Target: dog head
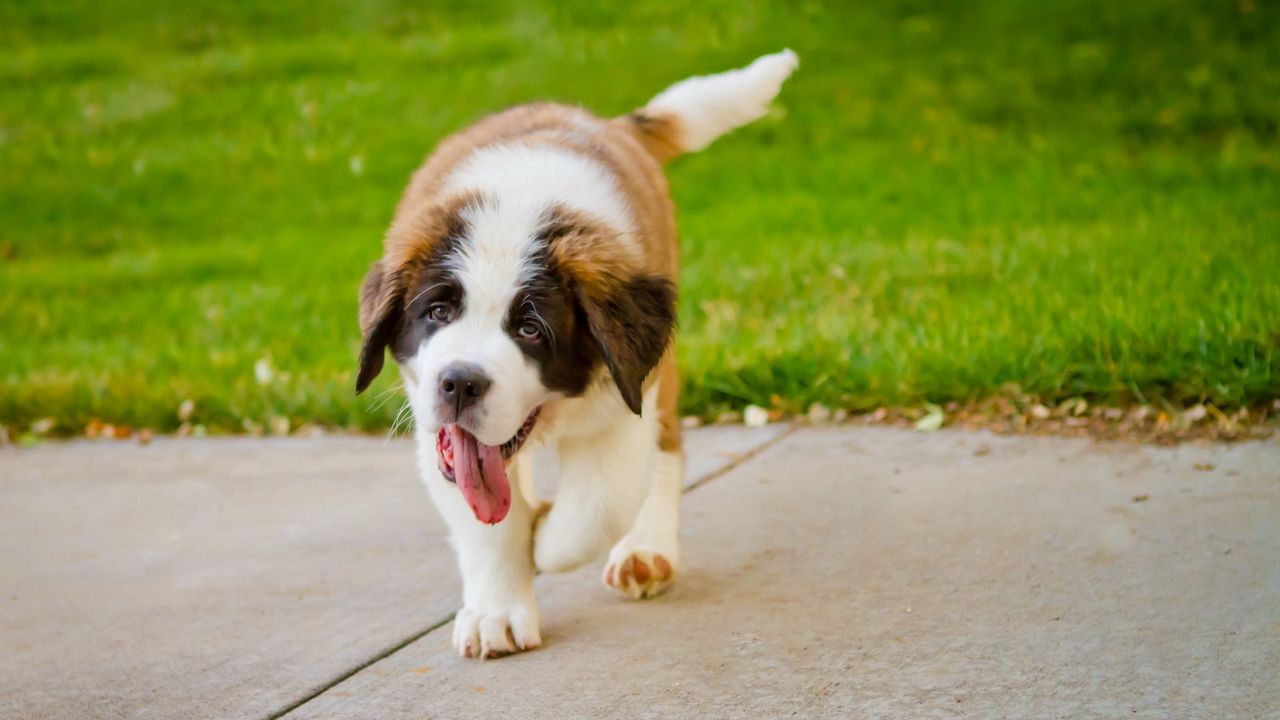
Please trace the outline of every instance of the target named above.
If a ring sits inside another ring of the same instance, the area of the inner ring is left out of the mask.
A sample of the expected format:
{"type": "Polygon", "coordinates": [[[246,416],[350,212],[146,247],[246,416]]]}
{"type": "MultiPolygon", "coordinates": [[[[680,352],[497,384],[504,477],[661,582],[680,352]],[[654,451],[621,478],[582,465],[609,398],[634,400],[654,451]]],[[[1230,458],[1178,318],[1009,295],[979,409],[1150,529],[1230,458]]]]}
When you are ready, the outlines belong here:
{"type": "Polygon", "coordinates": [[[368,270],[360,295],[360,321],[364,337],[356,389],[361,393],[380,372],[387,349],[399,363],[420,430],[440,433],[441,468],[450,478],[458,451],[479,453],[479,466],[510,458],[529,434],[544,402],[585,394],[602,366],[606,368],[623,402],[632,412],[641,413],[644,381],[666,351],[675,323],[675,291],[669,279],[645,272],[638,252],[604,221],[560,205],[532,207],[476,193],[459,193],[398,221],[389,232],[386,255],[368,270]]]}

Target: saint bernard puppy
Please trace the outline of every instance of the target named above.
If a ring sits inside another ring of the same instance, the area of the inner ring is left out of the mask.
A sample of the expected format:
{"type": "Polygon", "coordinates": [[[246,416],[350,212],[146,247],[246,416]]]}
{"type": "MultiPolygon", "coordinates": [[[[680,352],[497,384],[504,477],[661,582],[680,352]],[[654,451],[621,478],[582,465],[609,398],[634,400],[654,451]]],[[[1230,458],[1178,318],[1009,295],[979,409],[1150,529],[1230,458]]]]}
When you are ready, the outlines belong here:
{"type": "Polygon", "coordinates": [[[535,648],[541,643],[533,582],[536,571],[569,571],[609,551],[603,583],[630,598],[650,597],[669,587],[679,570],[678,515],[684,465],[677,408],[679,381],[673,350],[678,249],[675,215],[660,164],[683,153],[700,150],[725,133],[761,117],[799,61],[790,50],[760,58],[743,69],[680,81],[631,114],[607,121],[571,105],[539,103],[499,112],[444,140],[415,173],[397,207],[381,259],[372,265],[359,292],[363,339],[356,390],[363,391],[381,370],[388,350],[398,363],[415,421],[420,469],[431,497],[448,526],[463,580],[463,606],[455,618],[453,644],[460,655],[484,658],[535,648]],[[550,444],[558,450],[560,474],[553,504],[539,506],[532,495],[532,448],[550,444]]]}

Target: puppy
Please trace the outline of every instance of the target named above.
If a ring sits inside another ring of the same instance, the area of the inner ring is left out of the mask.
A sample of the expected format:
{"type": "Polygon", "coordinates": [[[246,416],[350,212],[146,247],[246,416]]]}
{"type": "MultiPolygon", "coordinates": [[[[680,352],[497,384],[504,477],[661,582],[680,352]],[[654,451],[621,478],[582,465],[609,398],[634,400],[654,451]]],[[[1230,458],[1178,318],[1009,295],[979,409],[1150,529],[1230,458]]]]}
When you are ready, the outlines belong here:
{"type": "Polygon", "coordinates": [[[399,366],[415,422],[420,470],[432,500],[449,528],[463,580],[463,605],[454,622],[453,646],[463,656],[485,658],[533,648],[541,643],[533,582],[536,571],[569,571],[609,551],[603,583],[630,598],[650,597],[670,587],[679,569],[677,521],[684,465],[677,408],[678,376],[671,339],[676,321],[677,237],[675,215],[660,164],[761,117],[799,61],[790,50],[760,58],[743,69],[681,81],[629,115],[606,121],[576,107],[546,103],[501,111],[444,140],[412,177],[386,235],[384,254],[371,266],[359,294],[363,339],[356,390],[361,393],[380,372],[388,350],[399,366]],[[532,448],[550,443],[560,455],[558,487],[550,509],[533,504],[531,465],[532,448]]]}

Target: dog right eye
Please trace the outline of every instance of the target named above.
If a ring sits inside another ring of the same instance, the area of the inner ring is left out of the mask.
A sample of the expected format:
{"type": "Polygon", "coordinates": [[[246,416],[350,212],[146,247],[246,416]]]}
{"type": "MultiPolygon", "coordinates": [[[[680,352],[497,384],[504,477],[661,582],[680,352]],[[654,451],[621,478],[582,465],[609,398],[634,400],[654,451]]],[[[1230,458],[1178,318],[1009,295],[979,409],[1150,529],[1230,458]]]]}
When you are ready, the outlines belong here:
{"type": "Polygon", "coordinates": [[[447,323],[453,321],[453,307],[447,303],[439,302],[430,305],[427,309],[425,316],[432,321],[443,323],[447,323]]]}

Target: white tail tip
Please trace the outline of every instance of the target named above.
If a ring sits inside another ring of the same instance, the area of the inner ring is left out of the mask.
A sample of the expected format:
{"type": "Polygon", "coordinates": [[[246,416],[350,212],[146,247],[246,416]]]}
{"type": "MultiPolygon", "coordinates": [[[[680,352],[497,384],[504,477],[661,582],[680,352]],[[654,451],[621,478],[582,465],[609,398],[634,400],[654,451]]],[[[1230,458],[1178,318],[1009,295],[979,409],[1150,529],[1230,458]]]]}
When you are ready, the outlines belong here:
{"type": "Polygon", "coordinates": [[[760,57],[746,67],[717,74],[689,78],[666,89],[650,101],[644,109],[645,114],[657,117],[668,115],[676,119],[680,129],[679,145],[681,150],[688,152],[701,150],[721,136],[762,117],[786,80],[799,65],[799,59],[793,51],[786,49],[780,52],[760,57]]]}

